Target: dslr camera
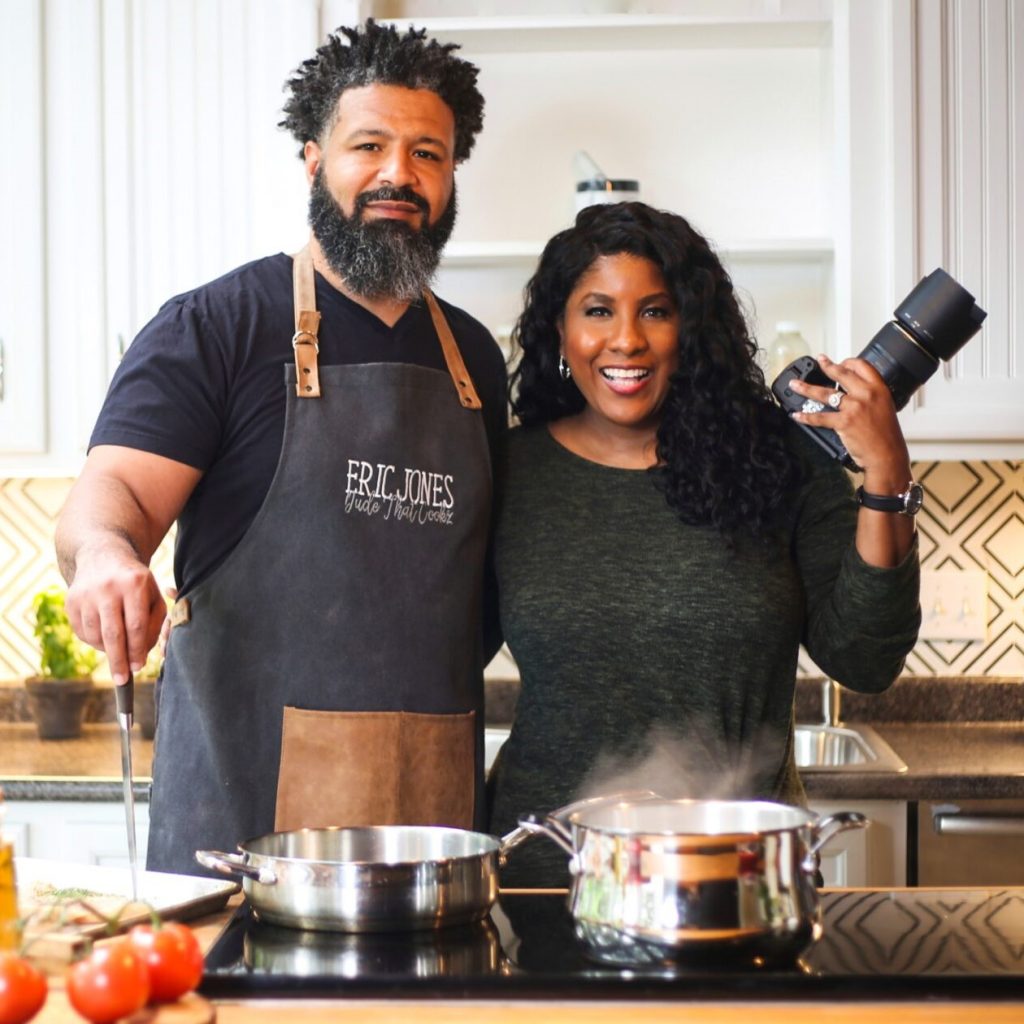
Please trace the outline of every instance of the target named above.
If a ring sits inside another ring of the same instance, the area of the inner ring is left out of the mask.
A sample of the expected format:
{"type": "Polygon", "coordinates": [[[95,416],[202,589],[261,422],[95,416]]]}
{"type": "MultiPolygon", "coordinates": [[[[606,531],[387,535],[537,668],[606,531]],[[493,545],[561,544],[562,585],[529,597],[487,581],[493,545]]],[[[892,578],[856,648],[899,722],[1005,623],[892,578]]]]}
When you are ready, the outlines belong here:
{"type": "MultiPolygon", "coordinates": [[[[904,408],[915,391],[933,375],[941,361],[948,361],[978,332],[987,313],[976,304],[973,296],[940,267],[921,280],[897,307],[893,318],[879,330],[859,356],[877,370],[891,392],[897,410],[904,408]]],[[[812,357],[801,357],[785,368],[772,383],[772,391],[779,403],[787,412],[802,411],[807,399],[791,390],[790,383],[797,379],[819,386],[834,387],[835,383],[825,375],[812,357]]],[[[830,429],[799,424],[815,442],[850,469],[858,469],[836,432],[830,429]]],[[[826,407],[819,411],[832,411],[826,407]]]]}

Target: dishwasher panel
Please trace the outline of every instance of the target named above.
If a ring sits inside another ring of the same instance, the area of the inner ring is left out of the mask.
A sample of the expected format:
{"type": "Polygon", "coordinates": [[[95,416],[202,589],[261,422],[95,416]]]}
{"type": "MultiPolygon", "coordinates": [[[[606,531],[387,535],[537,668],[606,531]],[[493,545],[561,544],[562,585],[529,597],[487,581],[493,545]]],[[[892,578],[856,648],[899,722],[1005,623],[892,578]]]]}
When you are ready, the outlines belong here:
{"type": "Polygon", "coordinates": [[[920,802],[918,810],[917,883],[921,886],[994,886],[1024,885],[1024,800],[960,800],[943,803],[920,802]]]}

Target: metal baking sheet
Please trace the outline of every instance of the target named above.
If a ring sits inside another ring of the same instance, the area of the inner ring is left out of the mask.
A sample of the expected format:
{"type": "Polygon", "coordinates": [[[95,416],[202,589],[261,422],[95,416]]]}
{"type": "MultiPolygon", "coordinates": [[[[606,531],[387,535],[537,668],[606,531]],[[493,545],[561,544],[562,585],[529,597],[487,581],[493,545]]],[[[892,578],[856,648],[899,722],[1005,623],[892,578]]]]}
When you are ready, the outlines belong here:
{"type": "MultiPolygon", "coordinates": [[[[150,920],[150,908],[166,920],[189,920],[221,909],[240,886],[234,881],[160,872],[144,871],[139,873],[139,902],[130,904],[116,923],[119,931],[150,920]]],[[[130,869],[126,867],[87,865],[18,856],[15,860],[15,872],[22,912],[33,906],[32,893],[36,886],[44,885],[59,889],[82,889],[105,896],[123,897],[126,904],[132,900],[132,882],[130,869]]],[[[107,929],[104,922],[60,925],[51,920],[27,924],[27,935],[37,941],[44,935],[58,945],[77,945],[77,940],[103,935],[107,929]]]]}

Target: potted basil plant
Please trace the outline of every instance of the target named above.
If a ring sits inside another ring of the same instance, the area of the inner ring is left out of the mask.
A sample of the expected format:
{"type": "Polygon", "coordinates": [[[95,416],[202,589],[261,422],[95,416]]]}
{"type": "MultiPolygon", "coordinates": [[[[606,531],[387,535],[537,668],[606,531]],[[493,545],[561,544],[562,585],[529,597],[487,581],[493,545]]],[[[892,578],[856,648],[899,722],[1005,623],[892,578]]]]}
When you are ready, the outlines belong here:
{"type": "Polygon", "coordinates": [[[35,616],[34,632],[40,647],[40,676],[25,679],[29,706],[35,720],[41,739],[65,739],[80,736],[86,707],[95,690],[93,675],[99,660],[98,653],[77,639],[72,630],[65,609],[65,594],[60,588],[50,587],[36,594],[32,605],[35,616]]]}

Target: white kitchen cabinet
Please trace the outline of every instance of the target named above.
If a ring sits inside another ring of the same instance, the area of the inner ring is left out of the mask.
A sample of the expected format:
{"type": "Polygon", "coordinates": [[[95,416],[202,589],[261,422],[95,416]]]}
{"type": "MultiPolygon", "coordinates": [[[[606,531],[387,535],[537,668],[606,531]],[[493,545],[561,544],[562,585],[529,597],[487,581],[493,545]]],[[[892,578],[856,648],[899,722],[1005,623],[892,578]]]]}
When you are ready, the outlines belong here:
{"type": "Polygon", "coordinates": [[[902,419],[914,457],[985,457],[1020,458],[1024,448],[1024,283],[1019,264],[1024,248],[1024,134],[1021,130],[1021,98],[1024,94],[1024,23],[1016,0],[949,0],[943,3],[892,3],[890,17],[892,100],[890,129],[893,133],[892,162],[887,175],[892,181],[892,284],[896,301],[934,267],[942,265],[970,291],[988,314],[980,332],[918,392],[902,419]]]}
{"type": "MultiPolygon", "coordinates": [[[[5,832],[14,842],[15,855],[76,863],[118,866],[129,866],[124,806],[120,801],[24,801],[7,800],[5,832]]],[[[146,802],[136,802],[136,825],[139,861],[144,865],[148,844],[149,810],[146,802]]]]}
{"type": "Polygon", "coordinates": [[[317,0],[213,0],[195,5],[161,0],[14,0],[5,8],[0,43],[6,85],[0,97],[0,131],[10,158],[0,170],[2,213],[13,225],[0,262],[0,341],[3,347],[4,399],[0,404],[0,474],[10,476],[77,474],[108,382],[125,347],[165,300],[253,258],[299,247],[305,239],[306,188],[295,142],[278,129],[284,79],[317,46],[319,31],[317,0]]]}
{"type": "Polygon", "coordinates": [[[871,823],[868,827],[841,832],[828,841],[820,852],[820,868],[826,887],[882,887],[905,886],[906,880],[907,804],[901,801],[816,801],[811,802],[810,809],[822,817],[842,811],[856,811],[866,816],[871,823]]]}
{"type": "Polygon", "coordinates": [[[42,189],[43,183],[43,26],[40,0],[13,0],[4,10],[0,35],[0,150],[5,155],[0,162],[0,223],[4,240],[0,248],[0,449],[34,459],[43,453],[46,446],[46,324],[44,292],[42,189]]]}

